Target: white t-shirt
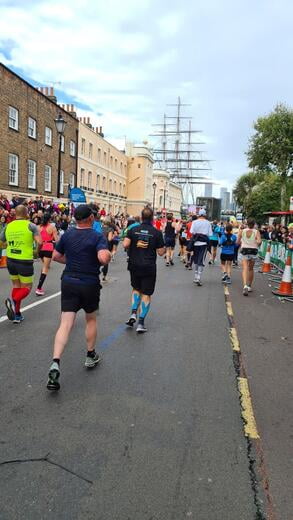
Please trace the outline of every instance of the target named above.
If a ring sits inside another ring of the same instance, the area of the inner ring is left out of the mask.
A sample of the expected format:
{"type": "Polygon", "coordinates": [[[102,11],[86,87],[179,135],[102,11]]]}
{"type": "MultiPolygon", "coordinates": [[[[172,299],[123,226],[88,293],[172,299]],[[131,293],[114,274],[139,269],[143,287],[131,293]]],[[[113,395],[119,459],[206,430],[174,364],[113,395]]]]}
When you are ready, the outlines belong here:
{"type": "MultiPolygon", "coordinates": [[[[203,218],[198,218],[197,220],[193,221],[191,227],[190,232],[192,235],[196,234],[200,234],[208,236],[206,237],[212,236],[212,228],[211,223],[207,220],[203,218]]],[[[194,246],[206,245],[206,242],[199,241],[195,241],[194,246]]]]}

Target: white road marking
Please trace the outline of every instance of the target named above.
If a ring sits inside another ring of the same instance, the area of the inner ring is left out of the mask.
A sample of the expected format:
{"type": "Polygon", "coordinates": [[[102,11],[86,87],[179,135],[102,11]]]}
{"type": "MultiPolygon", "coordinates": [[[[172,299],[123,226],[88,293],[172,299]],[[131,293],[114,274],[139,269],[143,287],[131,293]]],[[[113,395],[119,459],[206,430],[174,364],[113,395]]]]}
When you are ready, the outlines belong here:
{"type": "MultiPolygon", "coordinates": [[[[33,303],[28,305],[20,310],[23,312],[32,308],[48,301],[54,298],[55,298],[61,294],[61,291],[58,292],[45,298],[43,298],[33,303]]],[[[0,323],[5,321],[8,320],[7,316],[4,316],[0,317],[0,323]]]]}

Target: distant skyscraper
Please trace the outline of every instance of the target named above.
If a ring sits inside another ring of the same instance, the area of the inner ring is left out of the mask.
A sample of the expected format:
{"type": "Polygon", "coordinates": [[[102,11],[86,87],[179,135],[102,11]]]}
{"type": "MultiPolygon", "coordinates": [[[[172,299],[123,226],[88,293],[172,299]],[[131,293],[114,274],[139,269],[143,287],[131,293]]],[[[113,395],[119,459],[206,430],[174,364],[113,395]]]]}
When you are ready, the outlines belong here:
{"type": "Polygon", "coordinates": [[[206,183],[205,185],[204,196],[207,197],[212,197],[213,185],[210,183],[206,183]]]}
{"type": "Polygon", "coordinates": [[[222,210],[230,210],[230,191],[229,193],[226,187],[221,187],[220,190],[221,206],[222,210]]]}

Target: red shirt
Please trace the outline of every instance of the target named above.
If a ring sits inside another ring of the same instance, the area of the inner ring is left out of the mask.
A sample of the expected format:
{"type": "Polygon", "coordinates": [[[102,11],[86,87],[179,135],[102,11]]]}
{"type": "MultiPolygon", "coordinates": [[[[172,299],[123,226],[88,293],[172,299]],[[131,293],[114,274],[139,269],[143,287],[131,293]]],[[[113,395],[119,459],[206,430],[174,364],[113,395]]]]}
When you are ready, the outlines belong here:
{"type": "Polygon", "coordinates": [[[192,237],[192,234],[190,233],[191,225],[192,225],[192,221],[191,221],[187,223],[186,230],[187,238],[189,241],[192,237]]]}

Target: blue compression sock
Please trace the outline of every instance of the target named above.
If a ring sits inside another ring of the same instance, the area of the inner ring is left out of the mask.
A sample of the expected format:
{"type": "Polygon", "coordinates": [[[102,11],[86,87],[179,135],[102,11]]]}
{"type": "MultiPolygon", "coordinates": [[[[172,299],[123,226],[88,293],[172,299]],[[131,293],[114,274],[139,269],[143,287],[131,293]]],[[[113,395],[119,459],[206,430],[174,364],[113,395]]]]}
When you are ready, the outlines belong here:
{"type": "Polygon", "coordinates": [[[131,311],[132,313],[136,313],[138,309],[140,303],[141,297],[139,294],[135,293],[133,293],[132,298],[132,304],[131,311]]]}

